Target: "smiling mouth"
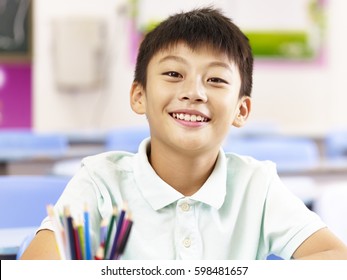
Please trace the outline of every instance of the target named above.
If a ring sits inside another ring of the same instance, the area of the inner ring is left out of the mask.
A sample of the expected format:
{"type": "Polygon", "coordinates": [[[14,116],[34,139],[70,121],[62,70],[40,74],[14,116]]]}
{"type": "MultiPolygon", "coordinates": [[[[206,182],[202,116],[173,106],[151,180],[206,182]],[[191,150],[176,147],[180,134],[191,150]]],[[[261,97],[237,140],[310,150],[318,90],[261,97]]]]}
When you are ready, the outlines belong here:
{"type": "Polygon", "coordinates": [[[208,122],[209,120],[208,118],[198,115],[182,113],[171,113],[170,115],[174,118],[180,120],[191,122],[208,122]]]}

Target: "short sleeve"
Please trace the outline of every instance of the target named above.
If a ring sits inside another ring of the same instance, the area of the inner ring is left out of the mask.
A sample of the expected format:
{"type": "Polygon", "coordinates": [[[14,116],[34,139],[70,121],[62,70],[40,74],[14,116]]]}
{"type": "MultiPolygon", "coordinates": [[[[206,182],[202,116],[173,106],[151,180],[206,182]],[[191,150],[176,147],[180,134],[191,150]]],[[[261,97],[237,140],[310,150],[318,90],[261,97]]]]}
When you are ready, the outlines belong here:
{"type": "Polygon", "coordinates": [[[317,214],[307,208],[306,205],[287,188],[280,179],[276,172],[274,172],[273,178],[270,182],[265,202],[262,235],[264,244],[267,248],[267,250],[286,259],[290,259],[295,251],[300,245],[305,240],[316,231],[326,226],[325,225],[317,214]]]}

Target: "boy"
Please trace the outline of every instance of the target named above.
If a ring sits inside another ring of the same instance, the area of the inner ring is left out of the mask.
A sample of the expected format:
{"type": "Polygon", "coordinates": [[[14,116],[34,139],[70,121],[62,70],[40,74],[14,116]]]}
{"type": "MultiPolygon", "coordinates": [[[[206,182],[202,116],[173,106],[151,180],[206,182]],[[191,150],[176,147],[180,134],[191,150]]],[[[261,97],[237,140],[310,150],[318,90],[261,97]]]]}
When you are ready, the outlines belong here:
{"type": "MultiPolygon", "coordinates": [[[[55,207],[61,213],[66,204],[77,214],[87,202],[90,211],[92,232],[97,236],[101,220],[111,215],[113,204],[120,208],[126,201],[133,218],[134,224],[123,258],[128,259],[265,259],[269,253],[275,253],[285,259],[347,259],[347,247],[329,231],[318,217],[284,187],[276,173],[275,166],[270,162],[260,162],[248,157],[224,153],[220,147],[231,126],[240,127],[245,124],[251,109],[251,97],[253,58],[247,38],[229,19],[213,8],[202,8],[171,16],[147,35],[141,45],[135,71],[135,77],[131,90],[131,107],[137,114],[146,114],[152,136],[142,142],[136,155],[123,152],[109,152],[84,159],[81,170],[73,177],[55,207]]],[[[22,259],[53,259],[58,258],[51,222],[46,218],[33,241],[23,255],[22,259]]]]}

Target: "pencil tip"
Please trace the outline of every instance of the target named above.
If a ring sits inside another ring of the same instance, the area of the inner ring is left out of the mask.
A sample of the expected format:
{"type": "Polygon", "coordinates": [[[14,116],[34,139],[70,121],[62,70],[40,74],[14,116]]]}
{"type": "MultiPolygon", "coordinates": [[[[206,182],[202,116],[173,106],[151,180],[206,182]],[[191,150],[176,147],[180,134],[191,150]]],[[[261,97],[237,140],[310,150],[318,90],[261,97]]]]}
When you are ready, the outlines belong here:
{"type": "Polygon", "coordinates": [[[130,220],[132,220],[132,215],[131,211],[128,211],[127,215],[127,219],[130,220]]]}
{"type": "Polygon", "coordinates": [[[67,216],[71,216],[70,206],[69,208],[69,206],[65,206],[64,209],[64,215],[67,216]]]}
{"type": "Polygon", "coordinates": [[[46,210],[47,208],[47,212],[49,216],[53,216],[54,214],[54,212],[53,205],[49,204],[51,205],[47,205],[46,210]]]}
{"type": "Polygon", "coordinates": [[[113,209],[113,215],[117,215],[118,214],[118,210],[117,206],[114,206],[113,209]]]}
{"type": "Polygon", "coordinates": [[[123,204],[123,210],[127,210],[128,209],[128,205],[127,201],[124,201],[123,204]]]}

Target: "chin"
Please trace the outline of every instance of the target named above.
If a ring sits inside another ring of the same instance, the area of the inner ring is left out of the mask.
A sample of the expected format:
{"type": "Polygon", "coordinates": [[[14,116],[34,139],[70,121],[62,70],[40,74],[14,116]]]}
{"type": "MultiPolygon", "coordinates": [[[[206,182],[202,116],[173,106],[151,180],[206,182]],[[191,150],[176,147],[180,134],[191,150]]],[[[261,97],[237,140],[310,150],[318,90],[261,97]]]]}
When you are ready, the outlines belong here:
{"type": "Polygon", "coordinates": [[[202,141],[201,139],[195,139],[191,140],[185,139],[184,140],[178,141],[176,144],[179,148],[187,152],[195,152],[199,151],[200,152],[208,149],[208,147],[211,147],[211,144],[206,141],[202,141]]]}

